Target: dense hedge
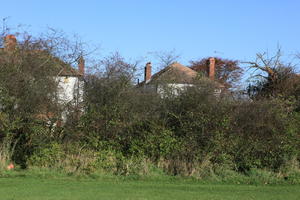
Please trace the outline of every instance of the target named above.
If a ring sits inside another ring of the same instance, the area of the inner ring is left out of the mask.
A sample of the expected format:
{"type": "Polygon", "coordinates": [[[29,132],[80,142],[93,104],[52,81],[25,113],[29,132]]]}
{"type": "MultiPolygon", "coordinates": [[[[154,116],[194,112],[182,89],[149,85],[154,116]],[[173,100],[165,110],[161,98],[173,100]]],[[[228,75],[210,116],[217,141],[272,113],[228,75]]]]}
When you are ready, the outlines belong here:
{"type": "Polygon", "coordinates": [[[68,121],[61,127],[55,126],[55,118],[51,121],[38,117],[39,114],[49,112],[60,113],[64,108],[56,103],[55,99],[56,83],[48,75],[54,73],[51,68],[56,60],[47,59],[47,65],[43,62],[43,68],[37,68],[44,60],[39,56],[35,57],[25,52],[33,52],[26,49],[22,54],[21,49],[10,55],[1,54],[2,58],[12,58],[13,61],[2,59],[0,70],[0,166],[4,167],[11,161],[24,168],[33,167],[41,167],[62,169],[72,172],[88,172],[101,171],[119,174],[146,173],[154,167],[162,169],[166,172],[174,175],[205,176],[213,172],[217,173],[220,169],[233,170],[237,172],[247,173],[254,169],[267,169],[275,172],[286,173],[293,168],[299,170],[300,150],[300,115],[296,107],[298,102],[294,102],[287,97],[282,98],[278,97],[259,98],[252,100],[248,98],[238,98],[230,94],[215,95],[215,85],[200,78],[193,87],[188,88],[179,95],[167,94],[163,98],[157,94],[144,91],[142,87],[137,87],[132,83],[135,66],[126,63],[119,55],[104,59],[101,64],[104,71],[86,77],[84,104],[84,111],[80,113],[76,108],[68,107],[68,121]],[[18,83],[14,85],[11,81],[18,83]],[[45,80],[45,84],[40,83],[45,80]]]}
{"type": "Polygon", "coordinates": [[[287,109],[288,102],[277,99],[269,100],[250,101],[244,99],[236,100],[226,97],[217,97],[207,89],[195,87],[178,96],[163,99],[158,96],[145,93],[128,86],[127,91],[121,94],[116,91],[109,95],[120,95],[107,102],[100,99],[90,100],[81,118],[67,123],[64,127],[56,128],[50,128],[40,121],[32,119],[30,123],[11,121],[5,113],[1,113],[1,122],[6,125],[1,127],[2,147],[7,140],[3,139],[10,137],[11,144],[17,143],[12,156],[13,161],[26,168],[32,166],[58,168],[73,171],[83,171],[90,172],[98,170],[120,174],[143,173],[152,165],[163,169],[170,174],[190,175],[201,176],[209,170],[216,171],[223,168],[245,173],[254,168],[271,170],[277,172],[287,170],[291,162],[295,167],[299,161],[299,144],[300,117],[299,113],[287,109]]]}

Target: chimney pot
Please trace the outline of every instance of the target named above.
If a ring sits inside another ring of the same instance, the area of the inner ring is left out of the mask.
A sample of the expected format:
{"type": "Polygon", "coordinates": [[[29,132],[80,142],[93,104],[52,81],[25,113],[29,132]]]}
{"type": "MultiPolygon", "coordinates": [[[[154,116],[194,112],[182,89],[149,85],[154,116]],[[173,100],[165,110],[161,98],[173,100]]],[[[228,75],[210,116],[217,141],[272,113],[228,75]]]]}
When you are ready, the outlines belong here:
{"type": "Polygon", "coordinates": [[[149,81],[151,78],[151,62],[148,62],[145,67],[145,77],[144,78],[145,82],[149,81]]]}

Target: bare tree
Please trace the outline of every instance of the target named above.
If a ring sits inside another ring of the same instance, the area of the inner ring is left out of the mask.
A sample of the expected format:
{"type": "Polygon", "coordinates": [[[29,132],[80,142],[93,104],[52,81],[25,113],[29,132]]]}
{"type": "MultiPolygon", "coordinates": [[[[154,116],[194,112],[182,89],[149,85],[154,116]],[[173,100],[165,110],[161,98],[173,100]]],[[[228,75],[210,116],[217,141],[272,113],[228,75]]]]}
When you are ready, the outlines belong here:
{"type": "Polygon", "coordinates": [[[150,52],[150,54],[154,56],[154,57],[157,61],[159,66],[156,70],[158,71],[168,66],[173,63],[178,61],[180,58],[181,57],[180,54],[177,53],[175,49],[174,49],[170,51],[162,51],[150,52]]]}
{"type": "Polygon", "coordinates": [[[269,57],[268,53],[258,53],[255,61],[243,62],[248,65],[249,69],[255,70],[249,80],[253,83],[249,85],[247,90],[249,95],[254,98],[261,97],[277,97],[281,96],[285,97],[294,96],[298,98],[299,94],[300,87],[299,86],[300,80],[299,76],[295,73],[295,66],[291,62],[287,63],[282,61],[282,53],[279,47],[277,51],[273,56],[269,57]]]}

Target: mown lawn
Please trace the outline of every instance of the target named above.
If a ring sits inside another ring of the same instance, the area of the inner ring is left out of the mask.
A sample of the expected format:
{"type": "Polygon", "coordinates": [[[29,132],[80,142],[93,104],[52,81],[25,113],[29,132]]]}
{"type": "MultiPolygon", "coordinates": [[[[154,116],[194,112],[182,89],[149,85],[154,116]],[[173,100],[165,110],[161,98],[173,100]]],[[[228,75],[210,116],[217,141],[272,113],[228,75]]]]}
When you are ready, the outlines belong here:
{"type": "Polygon", "coordinates": [[[235,200],[250,200],[254,199],[271,200],[300,200],[300,185],[275,185],[271,186],[267,185],[234,185],[216,184],[202,183],[195,181],[173,180],[175,181],[155,180],[131,180],[111,179],[103,180],[88,178],[83,179],[69,178],[51,178],[29,177],[2,177],[0,180],[0,200],[88,200],[112,200],[116,199],[143,200],[153,199],[172,200],[191,200],[195,199],[204,200],[217,200],[222,199],[235,200]]]}

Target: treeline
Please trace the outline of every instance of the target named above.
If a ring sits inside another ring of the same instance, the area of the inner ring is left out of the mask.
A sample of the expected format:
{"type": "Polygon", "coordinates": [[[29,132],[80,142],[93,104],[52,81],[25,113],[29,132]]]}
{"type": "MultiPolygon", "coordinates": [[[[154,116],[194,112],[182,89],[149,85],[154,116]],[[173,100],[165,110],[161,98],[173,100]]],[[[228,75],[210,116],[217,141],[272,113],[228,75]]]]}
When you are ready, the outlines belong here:
{"type": "MultiPolygon", "coordinates": [[[[55,37],[51,37],[51,47],[48,40],[27,38],[19,49],[8,55],[5,51],[0,52],[0,141],[0,165],[3,169],[11,162],[25,169],[34,167],[60,169],[68,172],[89,173],[98,172],[125,175],[150,173],[152,167],[162,169],[166,174],[202,177],[224,170],[230,170],[246,174],[253,169],[263,169],[279,173],[286,178],[292,173],[299,172],[300,150],[300,137],[299,86],[296,73],[282,63],[278,66],[264,66],[259,63],[252,63],[251,67],[256,67],[261,70],[269,68],[273,71],[262,79],[257,79],[244,91],[231,91],[220,96],[215,94],[215,86],[208,81],[201,79],[195,81],[195,87],[188,88],[179,95],[170,95],[164,98],[157,94],[146,92],[135,85],[134,81],[137,64],[127,62],[118,54],[114,54],[101,60],[98,64],[98,68],[85,76],[84,103],[83,111],[69,105],[60,105],[55,102],[55,81],[48,76],[56,71],[51,67],[57,60],[44,55],[28,53],[35,49],[42,49],[55,56],[60,49],[55,37]],[[63,126],[57,126],[58,113],[68,108],[68,117],[63,126]],[[49,110],[53,113],[50,118],[40,117],[40,113],[48,113],[49,110]],[[287,84],[292,80],[294,84],[287,84]]],[[[72,56],[77,59],[77,49],[72,56]]]]}

